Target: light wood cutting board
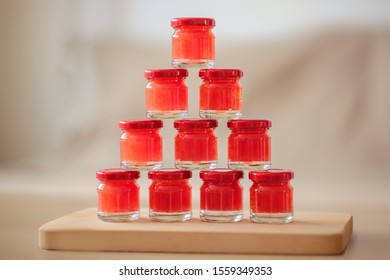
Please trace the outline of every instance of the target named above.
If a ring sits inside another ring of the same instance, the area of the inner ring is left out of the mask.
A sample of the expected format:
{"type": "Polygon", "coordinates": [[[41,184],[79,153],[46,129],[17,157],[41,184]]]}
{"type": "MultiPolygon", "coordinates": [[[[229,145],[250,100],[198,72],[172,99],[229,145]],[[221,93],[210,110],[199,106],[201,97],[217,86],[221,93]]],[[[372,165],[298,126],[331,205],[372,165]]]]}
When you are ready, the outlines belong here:
{"type": "Polygon", "coordinates": [[[167,223],[153,222],[145,216],[136,221],[121,223],[103,222],[96,217],[96,208],[88,208],[56,219],[43,225],[39,229],[39,245],[42,249],[57,250],[100,251],[156,252],[211,253],[283,254],[295,254],[318,255],[340,254],[345,250],[352,233],[353,224],[351,215],[340,213],[296,212],[294,220],[291,224],[253,224],[248,218],[236,223],[210,223],[202,222],[195,213],[191,220],[184,222],[167,223]]]}

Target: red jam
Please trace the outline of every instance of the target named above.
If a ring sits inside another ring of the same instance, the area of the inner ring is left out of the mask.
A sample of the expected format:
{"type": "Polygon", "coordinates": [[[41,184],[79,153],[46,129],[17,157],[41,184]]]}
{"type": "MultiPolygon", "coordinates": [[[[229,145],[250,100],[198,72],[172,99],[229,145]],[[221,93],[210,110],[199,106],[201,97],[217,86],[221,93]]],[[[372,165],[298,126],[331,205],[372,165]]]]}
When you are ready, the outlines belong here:
{"type": "Polygon", "coordinates": [[[148,172],[148,178],[153,180],[149,188],[149,216],[152,220],[165,222],[176,221],[182,221],[189,220],[192,215],[192,189],[189,183],[192,173],[190,170],[164,169],[152,170],[148,172]]]}
{"type": "Polygon", "coordinates": [[[163,154],[162,145],[162,138],[159,131],[163,124],[161,120],[124,120],[119,122],[119,128],[122,129],[123,133],[120,140],[120,159],[121,167],[125,169],[157,169],[162,167],[163,154]]]}
{"type": "Polygon", "coordinates": [[[271,121],[267,120],[228,120],[227,125],[231,130],[228,140],[228,165],[230,169],[264,170],[269,169],[271,165],[271,139],[268,134],[268,130],[271,126],[271,121]]]}
{"type": "Polygon", "coordinates": [[[275,169],[270,169],[266,171],[253,171],[249,172],[249,178],[253,181],[253,185],[250,188],[250,217],[253,222],[260,223],[290,223],[293,219],[293,188],[290,183],[290,180],[294,178],[294,174],[291,170],[275,169]]]}
{"type": "Polygon", "coordinates": [[[175,166],[179,169],[214,169],[217,165],[218,151],[217,142],[217,138],[214,133],[214,130],[218,124],[216,120],[206,119],[188,119],[184,120],[176,120],[174,123],[174,127],[179,131],[175,137],[175,166]]]}
{"type": "Polygon", "coordinates": [[[225,168],[220,168],[222,169],[204,170],[200,171],[200,178],[204,181],[200,189],[200,217],[203,221],[226,222],[236,222],[242,220],[243,216],[243,188],[238,181],[243,177],[243,171],[232,170],[225,168]]]}
{"type": "Polygon", "coordinates": [[[215,25],[215,20],[211,18],[173,18],[171,21],[171,25],[174,29],[174,33],[172,36],[172,65],[176,68],[187,68],[194,67],[209,68],[213,66],[215,58],[215,37],[212,31],[215,25]]]}
{"type": "Polygon", "coordinates": [[[107,169],[96,171],[96,178],[101,182],[97,188],[98,198],[98,207],[97,214],[99,218],[105,221],[129,221],[138,219],[140,214],[140,198],[139,187],[136,180],[140,177],[140,172],[136,170],[125,170],[118,168],[111,169],[107,169]]]}
{"type": "Polygon", "coordinates": [[[201,69],[199,72],[199,76],[204,80],[200,88],[200,116],[203,118],[228,118],[237,119],[242,116],[242,87],[239,80],[243,75],[243,72],[239,69],[201,69]]]}
{"type": "Polygon", "coordinates": [[[177,118],[186,118],[188,115],[188,88],[184,80],[188,75],[188,71],[185,69],[160,69],[156,70],[145,70],[144,75],[149,81],[146,87],[145,94],[146,92],[146,113],[148,118],[154,119],[177,118]]]}

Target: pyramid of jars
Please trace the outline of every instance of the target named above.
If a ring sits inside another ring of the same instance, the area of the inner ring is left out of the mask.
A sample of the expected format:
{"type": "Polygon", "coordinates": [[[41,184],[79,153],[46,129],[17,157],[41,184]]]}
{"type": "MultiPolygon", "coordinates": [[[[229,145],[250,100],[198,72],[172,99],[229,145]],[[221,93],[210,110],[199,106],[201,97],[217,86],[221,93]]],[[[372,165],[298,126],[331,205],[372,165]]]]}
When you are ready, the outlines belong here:
{"type": "Polygon", "coordinates": [[[246,174],[253,183],[249,188],[250,220],[255,223],[290,223],[293,219],[293,189],[290,182],[294,175],[291,170],[271,168],[271,139],[268,133],[272,121],[261,119],[244,119],[242,112],[242,87],[240,81],[244,71],[235,68],[223,69],[215,68],[215,37],[213,31],[215,27],[215,18],[171,18],[171,26],[174,30],[172,37],[172,66],[166,69],[150,69],[143,71],[147,82],[145,91],[146,119],[122,120],[118,124],[123,133],[120,139],[120,167],[97,170],[96,177],[100,182],[97,189],[98,195],[98,203],[97,216],[104,221],[132,221],[140,218],[140,188],[137,182],[140,176],[140,170],[146,170],[151,183],[149,187],[149,219],[158,222],[185,221],[192,219],[192,187],[189,182],[194,170],[198,169],[203,183],[200,188],[200,219],[205,222],[240,222],[244,215],[243,203],[244,191],[240,181],[246,174]],[[198,76],[202,81],[199,90],[199,117],[189,118],[188,89],[185,80],[189,76],[188,68],[199,69],[198,76]],[[174,119],[173,126],[178,131],[174,139],[174,162],[171,167],[163,166],[163,140],[160,134],[165,119],[174,119]],[[217,138],[214,131],[220,119],[226,119],[227,126],[231,132],[227,140],[228,162],[227,167],[218,167],[217,138]]]}

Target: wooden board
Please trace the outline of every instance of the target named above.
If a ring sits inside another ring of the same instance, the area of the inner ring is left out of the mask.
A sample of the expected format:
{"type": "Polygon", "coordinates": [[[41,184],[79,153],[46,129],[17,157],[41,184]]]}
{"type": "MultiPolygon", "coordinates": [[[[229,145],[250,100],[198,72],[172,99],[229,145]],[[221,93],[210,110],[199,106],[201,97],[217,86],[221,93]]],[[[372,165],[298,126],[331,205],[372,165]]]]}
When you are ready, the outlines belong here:
{"type": "Polygon", "coordinates": [[[253,224],[248,218],[236,223],[210,223],[202,222],[194,213],[194,218],[186,222],[166,223],[154,222],[142,216],[138,221],[123,223],[102,222],[96,217],[96,208],[88,208],[59,218],[43,225],[39,229],[39,246],[44,249],[61,250],[150,252],[218,253],[282,254],[295,254],[320,255],[339,254],[344,251],[352,234],[352,216],[348,214],[336,213],[296,212],[294,221],[289,224],[253,224]]]}

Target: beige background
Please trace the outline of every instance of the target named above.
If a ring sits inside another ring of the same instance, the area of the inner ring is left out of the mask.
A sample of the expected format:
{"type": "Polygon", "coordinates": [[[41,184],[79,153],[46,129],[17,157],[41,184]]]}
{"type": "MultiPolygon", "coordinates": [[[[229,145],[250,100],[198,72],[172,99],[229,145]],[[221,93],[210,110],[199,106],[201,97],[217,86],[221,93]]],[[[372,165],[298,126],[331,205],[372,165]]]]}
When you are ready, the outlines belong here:
{"type": "MultiPolygon", "coordinates": [[[[390,155],[390,8],[386,1],[357,2],[347,1],[342,5],[332,1],[298,1],[294,4],[277,5],[248,0],[241,3],[218,1],[208,6],[169,1],[164,6],[156,1],[0,1],[0,176],[1,242],[0,259],[70,258],[204,258],[208,255],[131,254],[52,252],[42,251],[37,246],[37,229],[43,223],[76,210],[96,205],[96,169],[119,166],[118,150],[120,131],[117,126],[119,119],[144,119],[144,70],[148,68],[170,68],[170,38],[172,31],[168,21],[175,16],[210,16],[216,19],[216,68],[241,68],[244,72],[242,83],[244,89],[243,112],[245,118],[265,118],[273,121],[271,130],[273,167],[292,169],[295,173],[295,209],[308,211],[345,212],[354,215],[355,232],[346,253],[335,258],[390,258],[390,228],[387,222],[390,211],[390,192],[389,187],[390,155]]],[[[173,167],[173,139],[175,132],[169,119],[164,124],[164,166],[173,167]]],[[[196,70],[191,70],[187,81],[190,91],[190,117],[197,117],[199,80],[196,70]]],[[[220,121],[218,129],[220,167],[226,166],[226,139],[229,132],[224,121],[220,121]]],[[[143,208],[147,208],[147,189],[149,182],[144,172],[141,179],[143,208]]],[[[198,205],[199,174],[195,171],[191,183],[194,188],[194,208],[198,205]]],[[[244,256],[212,255],[217,258],[272,258],[276,256],[244,256]]],[[[247,178],[241,181],[245,189],[249,190],[250,182],[247,178]]],[[[283,256],[287,258],[301,258],[297,256],[283,256]]]]}

